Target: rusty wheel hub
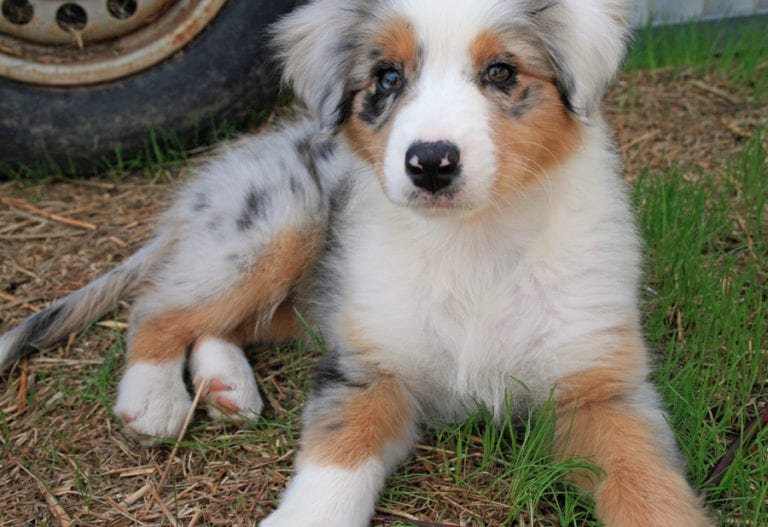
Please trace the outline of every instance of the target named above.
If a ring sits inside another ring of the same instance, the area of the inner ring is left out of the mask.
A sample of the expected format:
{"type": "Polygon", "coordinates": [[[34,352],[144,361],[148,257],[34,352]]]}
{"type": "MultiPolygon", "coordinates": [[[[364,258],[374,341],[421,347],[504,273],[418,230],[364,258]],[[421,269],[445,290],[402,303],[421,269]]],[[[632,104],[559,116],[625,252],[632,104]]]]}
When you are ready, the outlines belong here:
{"type": "Polygon", "coordinates": [[[0,76],[23,82],[55,86],[67,86],[99,83],[113,80],[141,71],[171,56],[192,40],[217,14],[227,0],[0,0],[0,76]]]}

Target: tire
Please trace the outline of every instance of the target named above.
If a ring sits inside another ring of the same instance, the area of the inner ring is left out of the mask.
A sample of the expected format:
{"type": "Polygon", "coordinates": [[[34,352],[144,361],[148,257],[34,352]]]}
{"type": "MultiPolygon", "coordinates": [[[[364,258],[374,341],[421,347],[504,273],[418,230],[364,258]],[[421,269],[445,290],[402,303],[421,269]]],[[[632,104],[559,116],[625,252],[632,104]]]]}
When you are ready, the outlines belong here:
{"type": "Polygon", "coordinates": [[[166,60],[126,77],[96,84],[79,86],[48,86],[27,83],[0,77],[0,162],[26,166],[39,164],[43,160],[52,161],[67,172],[87,170],[109,158],[130,156],[146,146],[153,132],[168,133],[185,141],[205,130],[217,118],[234,120],[250,112],[267,109],[276,99],[279,83],[275,65],[271,60],[265,31],[268,25],[292,8],[295,1],[249,0],[228,0],[204,29],[185,47],[166,60]]]}

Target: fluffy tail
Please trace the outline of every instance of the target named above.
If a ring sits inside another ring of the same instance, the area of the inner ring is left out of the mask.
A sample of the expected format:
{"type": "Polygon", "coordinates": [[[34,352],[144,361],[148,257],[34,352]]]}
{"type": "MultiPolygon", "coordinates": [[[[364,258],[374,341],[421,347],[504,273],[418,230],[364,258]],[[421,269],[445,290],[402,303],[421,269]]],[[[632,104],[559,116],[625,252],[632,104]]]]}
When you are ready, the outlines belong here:
{"type": "Polygon", "coordinates": [[[29,317],[18,326],[0,337],[0,373],[16,361],[35,352],[36,350],[51,346],[71,333],[82,331],[94,320],[114,307],[120,299],[133,293],[148,274],[158,259],[163,245],[159,239],[155,239],[138,251],[123,264],[66,297],[50,307],[29,317]]]}

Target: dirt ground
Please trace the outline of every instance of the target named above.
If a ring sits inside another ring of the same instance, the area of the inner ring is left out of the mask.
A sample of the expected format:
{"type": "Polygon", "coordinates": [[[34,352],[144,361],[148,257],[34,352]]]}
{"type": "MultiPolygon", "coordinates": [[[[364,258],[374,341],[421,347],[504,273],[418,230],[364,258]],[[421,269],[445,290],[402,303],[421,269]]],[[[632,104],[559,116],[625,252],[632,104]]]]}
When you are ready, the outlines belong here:
{"type": "MultiPolygon", "coordinates": [[[[122,323],[107,323],[0,376],[0,526],[37,525],[248,525],[274,506],[273,498],[289,477],[295,438],[292,431],[237,430],[208,426],[199,433],[206,442],[222,442],[221,450],[200,449],[191,444],[146,450],[136,446],[123,433],[109,411],[111,381],[99,378],[119,372],[122,323]],[[248,435],[258,433],[265,440],[257,445],[248,435]]],[[[111,268],[135,250],[149,236],[154,216],[168,203],[177,182],[189,176],[192,168],[170,168],[150,179],[146,174],[38,183],[0,182],[0,331],[8,330],[22,319],[111,268]]],[[[626,177],[632,181],[646,165],[652,172],[679,165],[690,179],[705,171],[723,175],[727,160],[743,146],[758,126],[768,126],[768,105],[756,102],[747,87],[734,87],[722,79],[672,70],[622,75],[606,101],[608,119],[614,127],[626,165],[626,177]]],[[[286,357],[259,361],[255,371],[267,401],[267,415],[295,417],[311,362],[296,355],[289,366],[286,357]]],[[[466,516],[460,504],[468,501],[460,488],[453,494],[449,489],[440,500],[442,516],[459,525],[466,516]]],[[[381,514],[436,518],[436,511],[405,509],[381,514]]],[[[483,517],[492,522],[495,504],[484,504],[483,517]]],[[[433,454],[426,448],[417,454],[426,464],[433,454]]],[[[197,414],[193,426],[203,419],[197,414]]],[[[383,518],[377,525],[389,525],[383,518]]],[[[124,321],[124,308],[118,320],[124,321]]]]}

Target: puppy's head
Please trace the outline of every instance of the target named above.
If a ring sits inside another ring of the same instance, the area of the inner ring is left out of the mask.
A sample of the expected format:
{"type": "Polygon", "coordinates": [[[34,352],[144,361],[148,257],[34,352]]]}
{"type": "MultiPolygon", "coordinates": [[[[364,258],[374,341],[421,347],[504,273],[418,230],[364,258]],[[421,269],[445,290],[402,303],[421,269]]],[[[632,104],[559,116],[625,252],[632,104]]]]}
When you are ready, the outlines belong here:
{"type": "Polygon", "coordinates": [[[374,166],[385,192],[394,203],[427,210],[446,209],[480,210],[535,183],[578,147],[583,124],[591,120],[607,83],[612,79],[624,53],[625,15],[621,0],[380,0],[376,1],[316,0],[286,18],[275,28],[275,38],[284,58],[286,79],[328,130],[342,132],[354,150],[374,166]]]}

